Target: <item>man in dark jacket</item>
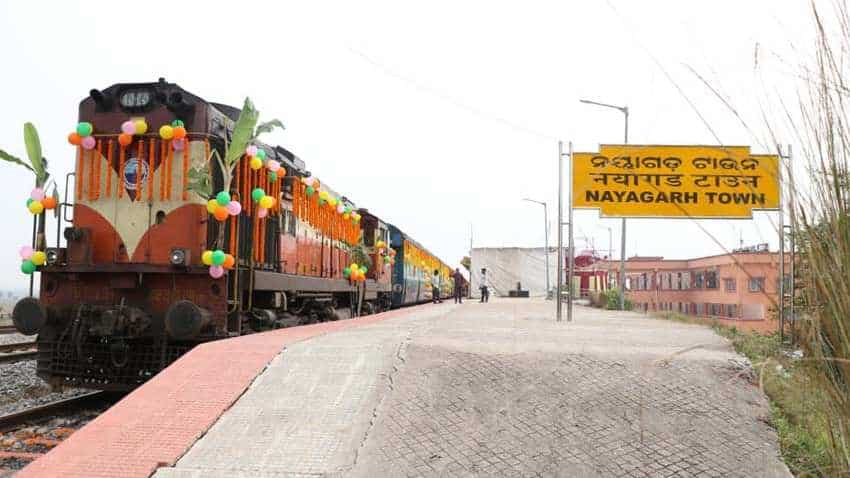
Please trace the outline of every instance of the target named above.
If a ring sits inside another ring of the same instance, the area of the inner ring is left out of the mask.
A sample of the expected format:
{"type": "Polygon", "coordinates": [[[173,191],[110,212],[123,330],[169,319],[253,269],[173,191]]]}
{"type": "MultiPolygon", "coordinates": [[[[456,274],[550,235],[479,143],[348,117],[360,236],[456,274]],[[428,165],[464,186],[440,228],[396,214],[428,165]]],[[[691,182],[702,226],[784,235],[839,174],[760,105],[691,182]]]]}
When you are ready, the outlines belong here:
{"type": "Polygon", "coordinates": [[[455,303],[462,303],[462,284],[464,280],[463,276],[458,267],[452,275],[454,283],[454,295],[455,303]]]}

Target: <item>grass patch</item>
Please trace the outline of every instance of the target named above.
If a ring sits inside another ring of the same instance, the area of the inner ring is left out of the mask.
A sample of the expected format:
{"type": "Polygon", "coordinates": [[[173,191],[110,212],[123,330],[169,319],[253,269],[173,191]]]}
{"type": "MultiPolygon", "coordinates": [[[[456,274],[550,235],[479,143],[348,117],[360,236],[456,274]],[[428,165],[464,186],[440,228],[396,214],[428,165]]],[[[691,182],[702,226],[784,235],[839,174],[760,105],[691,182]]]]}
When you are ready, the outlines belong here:
{"type": "Polygon", "coordinates": [[[744,331],[712,321],[674,313],[658,317],[679,322],[709,326],[719,335],[729,340],[736,351],[748,358],[753,365],[756,385],[760,387],[769,399],[771,410],[771,425],[776,429],[783,458],[794,475],[804,477],[829,477],[846,475],[836,471],[829,450],[829,409],[822,393],[818,389],[813,363],[794,357],[793,351],[780,344],[778,333],[766,335],[755,332],[744,331]]]}

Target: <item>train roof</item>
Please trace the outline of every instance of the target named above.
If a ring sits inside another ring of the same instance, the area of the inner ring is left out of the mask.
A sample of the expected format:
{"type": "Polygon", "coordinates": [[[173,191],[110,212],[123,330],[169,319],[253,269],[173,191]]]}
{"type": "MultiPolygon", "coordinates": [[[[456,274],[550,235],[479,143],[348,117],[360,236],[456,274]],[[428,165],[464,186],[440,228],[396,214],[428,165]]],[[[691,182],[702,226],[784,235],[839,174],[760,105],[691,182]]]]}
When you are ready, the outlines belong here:
{"type": "Polygon", "coordinates": [[[394,229],[400,233],[403,237],[403,238],[412,243],[418,248],[426,252],[438,260],[442,265],[451,269],[451,266],[450,266],[438,256],[430,251],[420,243],[407,234],[399,228],[393,224],[389,223],[385,221],[382,221],[389,227],[391,231],[394,229]]]}

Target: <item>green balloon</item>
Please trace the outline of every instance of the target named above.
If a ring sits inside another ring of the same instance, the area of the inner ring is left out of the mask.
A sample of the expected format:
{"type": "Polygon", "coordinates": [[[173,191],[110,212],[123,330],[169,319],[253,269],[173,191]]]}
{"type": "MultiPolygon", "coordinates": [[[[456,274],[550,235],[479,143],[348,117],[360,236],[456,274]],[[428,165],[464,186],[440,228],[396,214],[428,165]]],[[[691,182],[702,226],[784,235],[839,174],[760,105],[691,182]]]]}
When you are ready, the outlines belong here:
{"type": "Polygon", "coordinates": [[[350,267],[345,267],[343,270],[343,275],[346,279],[347,278],[349,277],[351,272],[350,267]]]}
{"type": "Polygon", "coordinates": [[[365,274],[368,272],[368,268],[364,265],[365,266],[360,266],[360,270],[365,274]]]}
{"type": "Polygon", "coordinates": [[[216,196],[216,200],[218,204],[222,206],[226,206],[230,203],[231,199],[230,195],[229,193],[225,191],[220,191],[216,196]]]}
{"type": "Polygon", "coordinates": [[[183,121],[178,119],[175,119],[171,124],[172,127],[185,127],[185,125],[183,121]]]}
{"type": "Polygon", "coordinates": [[[326,203],[326,201],[325,200],[320,198],[319,200],[319,204],[320,206],[324,206],[326,203]]]}
{"type": "Polygon", "coordinates": [[[269,171],[269,180],[272,182],[276,182],[278,179],[277,173],[274,171],[269,171]]]}
{"type": "Polygon", "coordinates": [[[26,202],[27,207],[29,207],[29,206],[34,200],[32,198],[28,198],[26,202]]]}
{"type": "Polygon", "coordinates": [[[262,160],[266,158],[266,152],[262,149],[258,149],[256,156],[257,157],[262,160]]]}
{"type": "Polygon", "coordinates": [[[261,188],[255,188],[252,192],[252,198],[254,202],[258,202],[266,195],[264,190],[261,188]]]}
{"type": "Polygon", "coordinates": [[[36,269],[36,267],[34,263],[30,260],[24,260],[21,265],[21,271],[24,273],[28,275],[32,274],[36,269]]]}
{"type": "Polygon", "coordinates": [[[308,186],[306,189],[306,192],[307,196],[312,196],[314,193],[315,195],[315,190],[312,186],[308,186]]]}
{"type": "Polygon", "coordinates": [[[86,137],[92,134],[93,130],[92,124],[88,122],[80,122],[77,126],[76,130],[79,135],[83,137],[86,137]]]}
{"type": "Polygon", "coordinates": [[[212,263],[215,265],[223,265],[226,259],[226,254],[221,250],[215,250],[212,255],[212,263]]]}
{"type": "Polygon", "coordinates": [[[350,206],[345,206],[344,213],[351,213],[352,209],[350,206]]]}
{"type": "Polygon", "coordinates": [[[388,256],[384,256],[384,261],[385,263],[389,263],[390,261],[390,257],[388,256]]]}

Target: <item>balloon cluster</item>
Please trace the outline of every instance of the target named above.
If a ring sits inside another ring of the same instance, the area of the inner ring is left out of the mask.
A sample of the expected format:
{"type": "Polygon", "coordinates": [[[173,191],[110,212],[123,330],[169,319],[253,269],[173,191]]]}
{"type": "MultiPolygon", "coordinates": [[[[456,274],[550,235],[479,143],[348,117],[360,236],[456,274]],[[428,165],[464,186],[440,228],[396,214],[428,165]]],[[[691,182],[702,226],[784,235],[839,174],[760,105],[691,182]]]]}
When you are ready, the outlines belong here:
{"type": "Polygon", "coordinates": [[[173,121],[170,125],[164,125],[160,127],[159,132],[160,138],[166,141],[171,140],[172,148],[176,151],[180,151],[184,149],[186,141],[187,135],[188,134],[185,128],[184,122],[178,119],[173,121]]]}
{"type": "Polygon", "coordinates": [[[349,206],[342,203],[340,199],[334,197],[327,191],[320,189],[320,181],[312,177],[302,178],[302,182],[306,185],[306,193],[309,198],[318,192],[318,202],[319,206],[328,206],[342,216],[346,220],[350,220],[355,224],[359,224],[362,217],[349,206]]]}
{"type": "Polygon", "coordinates": [[[22,260],[21,270],[24,274],[31,275],[36,269],[36,267],[45,264],[46,260],[46,254],[42,251],[35,251],[31,246],[21,246],[19,253],[22,260]]]}
{"type": "Polygon", "coordinates": [[[235,216],[241,213],[242,208],[240,203],[236,200],[232,200],[230,194],[225,191],[220,191],[214,199],[210,199],[207,204],[207,211],[214,216],[217,221],[222,222],[226,220],[230,216],[235,216]]]}
{"type": "Polygon", "coordinates": [[[207,250],[202,253],[202,260],[203,264],[209,266],[209,274],[212,278],[217,279],[223,276],[225,269],[229,270],[234,268],[235,264],[235,259],[233,255],[228,254],[221,250],[207,250]]]}
{"type": "Polygon", "coordinates": [[[148,125],[144,119],[130,119],[122,123],[121,128],[122,133],[118,136],[118,141],[120,145],[125,147],[132,143],[133,137],[135,135],[144,135],[148,130],[148,125]]]}
{"type": "Polygon", "coordinates": [[[94,130],[92,124],[88,122],[81,122],[77,124],[75,131],[69,134],[68,139],[69,143],[75,146],[82,146],[84,149],[89,150],[93,149],[96,145],[96,140],[92,135],[94,130]]]}
{"type": "Polygon", "coordinates": [[[252,192],[251,196],[253,201],[258,204],[258,212],[257,210],[258,217],[263,218],[268,215],[268,210],[275,206],[275,198],[271,196],[266,195],[265,191],[261,188],[255,188],[252,192]]]}
{"type": "Polygon", "coordinates": [[[249,160],[249,165],[251,169],[256,171],[261,169],[265,165],[268,171],[268,177],[271,182],[275,182],[281,177],[286,176],[286,169],[277,161],[273,159],[266,159],[267,153],[263,150],[254,145],[250,145],[246,147],[245,154],[249,160]]]}
{"type": "Polygon", "coordinates": [[[54,209],[57,204],[56,197],[46,196],[42,188],[37,188],[32,189],[31,194],[26,203],[29,211],[34,215],[40,214],[45,210],[54,209]]]}
{"type": "Polygon", "coordinates": [[[343,276],[353,282],[361,282],[366,280],[366,273],[368,272],[368,268],[364,265],[360,266],[356,263],[352,263],[351,265],[343,269],[343,276]]]}
{"type": "Polygon", "coordinates": [[[394,258],[395,254],[395,250],[388,247],[387,243],[380,239],[375,245],[378,254],[382,259],[385,265],[391,265],[395,262],[394,258]]]}

